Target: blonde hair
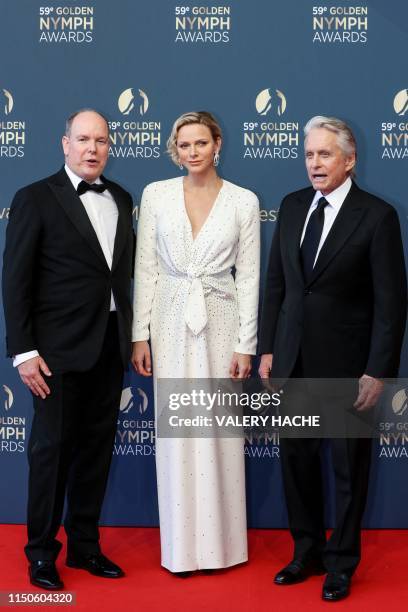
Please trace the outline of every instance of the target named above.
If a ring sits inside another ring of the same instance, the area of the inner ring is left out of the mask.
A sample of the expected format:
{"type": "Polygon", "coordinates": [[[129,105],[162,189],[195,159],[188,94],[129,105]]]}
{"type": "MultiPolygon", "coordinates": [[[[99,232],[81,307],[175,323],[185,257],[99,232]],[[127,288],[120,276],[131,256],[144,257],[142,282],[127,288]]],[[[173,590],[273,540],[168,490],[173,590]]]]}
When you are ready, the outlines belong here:
{"type": "Polygon", "coordinates": [[[220,125],[212,114],[206,111],[200,111],[196,112],[187,112],[178,117],[174,123],[169,137],[167,141],[167,151],[173,162],[177,165],[179,164],[179,160],[177,152],[177,138],[180,128],[186,125],[198,124],[206,126],[210,130],[213,140],[217,141],[218,138],[222,138],[222,133],[220,125]]]}

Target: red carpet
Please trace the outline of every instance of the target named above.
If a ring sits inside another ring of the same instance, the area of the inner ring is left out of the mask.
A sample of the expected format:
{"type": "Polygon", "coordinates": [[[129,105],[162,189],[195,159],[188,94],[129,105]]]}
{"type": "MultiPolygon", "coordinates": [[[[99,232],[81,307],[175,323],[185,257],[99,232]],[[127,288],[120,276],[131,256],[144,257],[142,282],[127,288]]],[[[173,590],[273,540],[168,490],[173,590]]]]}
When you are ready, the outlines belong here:
{"type": "MultiPolygon", "coordinates": [[[[396,605],[398,609],[406,609],[408,598],[408,531],[366,531],[363,535],[363,559],[354,578],[351,596],[345,601],[334,603],[320,601],[322,577],[313,577],[303,583],[289,587],[277,587],[272,583],[273,574],[289,560],[291,552],[291,541],[287,530],[253,530],[249,531],[250,563],[227,570],[220,570],[211,575],[198,574],[186,579],[177,578],[159,566],[159,529],[123,528],[104,528],[101,533],[104,552],[124,568],[127,577],[117,580],[108,580],[95,577],[82,570],[74,570],[64,566],[64,549],[57,564],[67,590],[76,592],[76,605],[64,609],[83,610],[94,612],[133,610],[147,612],[193,612],[197,611],[216,612],[281,612],[326,610],[332,606],[339,610],[366,612],[382,612],[396,605]]],[[[0,591],[43,592],[31,586],[27,578],[27,565],[22,550],[25,540],[25,526],[3,525],[0,529],[0,591]]],[[[38,606],[34,609],[57,609],[56,606],[38,606]]]]}

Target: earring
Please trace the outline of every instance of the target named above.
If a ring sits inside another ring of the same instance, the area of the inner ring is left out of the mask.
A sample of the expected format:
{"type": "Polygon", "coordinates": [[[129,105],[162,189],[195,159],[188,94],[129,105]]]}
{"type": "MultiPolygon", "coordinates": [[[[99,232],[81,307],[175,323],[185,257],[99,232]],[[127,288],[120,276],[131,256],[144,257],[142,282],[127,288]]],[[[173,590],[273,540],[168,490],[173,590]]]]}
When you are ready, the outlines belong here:
{"type": "Polygon", "coordinates": [[[182,169],[183,171],[184,166],[181,164],[179,158],[177,162],[177,163],[181,171],[182,169]]]}
{"type": "Polygon", "coordinates": [[[216,168],[219,164],[220,160],[220,156],[218,151],[217,151],[214,153],[213,164],[216,168]]]}

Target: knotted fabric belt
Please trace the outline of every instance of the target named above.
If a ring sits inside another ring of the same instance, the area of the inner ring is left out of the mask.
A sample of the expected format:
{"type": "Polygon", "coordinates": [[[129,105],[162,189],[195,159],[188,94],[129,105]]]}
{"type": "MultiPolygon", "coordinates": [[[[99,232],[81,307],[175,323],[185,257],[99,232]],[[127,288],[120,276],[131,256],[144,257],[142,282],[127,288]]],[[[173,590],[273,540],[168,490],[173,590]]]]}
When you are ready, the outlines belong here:
{"type": "Polygon", "coordinates": [[[232,277],[230,271],[214,274],[178,273],[170,271],[166,271],[167,275],[184,280],[189,282],[188,294],[184,314],[186,324],[191,331],[196,335],[200,334],[207,324],[208,320],[205,295],[214,291],[224,299],[233,299],[235,296],[232,277]]]}

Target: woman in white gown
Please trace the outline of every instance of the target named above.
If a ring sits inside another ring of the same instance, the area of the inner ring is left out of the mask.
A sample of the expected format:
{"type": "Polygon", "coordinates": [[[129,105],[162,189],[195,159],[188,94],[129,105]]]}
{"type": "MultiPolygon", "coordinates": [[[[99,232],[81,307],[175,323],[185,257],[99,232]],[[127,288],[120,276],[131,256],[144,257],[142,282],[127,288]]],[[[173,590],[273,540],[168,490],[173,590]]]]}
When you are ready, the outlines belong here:
{"type": "MultiPolygon", "coordinates": [[[[162,378],[247,378],[251,368],[251,357],[256,351],[260,241],[258,199],[253,193],[220,178],[216,173],[221,145],[221,130],[213,116],[205,112],[183,114],[175,123],[168,142],[169,153],[178,167],[187,169],[187,176],[151,183],[143,192],[139,218],[135,270],[133,342],[133,364],[139,375],[151,375],[149,337],[152,351],[155,392],[162,378]],[[230,272],[235,266],[235,279],[230,272]]],[[[244,454],[242,438],[156,438],[156,462],[160,523],[162,565],[172,572],[186,575],[194,570],[228,567],[247,560],[244,454]]]]}

